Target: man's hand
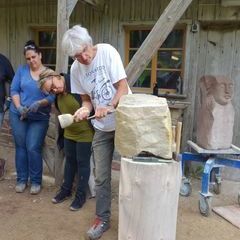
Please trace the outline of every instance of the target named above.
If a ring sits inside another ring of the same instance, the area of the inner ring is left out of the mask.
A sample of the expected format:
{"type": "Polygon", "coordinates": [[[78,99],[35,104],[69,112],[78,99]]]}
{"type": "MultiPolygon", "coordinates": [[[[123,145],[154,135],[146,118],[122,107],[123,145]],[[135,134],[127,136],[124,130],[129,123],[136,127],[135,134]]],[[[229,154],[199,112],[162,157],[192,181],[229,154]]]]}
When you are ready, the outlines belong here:
{"type": "Polygon", "coordinates": [[[82,107],[78,109],[74,114],[74,119],[77,123],[78,122],[82,120],[87,119],[88,115],[89,117],[90,111],[87,107],[82,107]]]}
{"type": "Polygon", "coordinates": [[[28,109],[29,109],[30,112],[37,112],[40,106],[40,102],[38,101],[36,101],[30,105],[28,109]]]}
{"type": "Polygon", "coordinates": [[[114,110],[114,106],[110,105],[102,107],[100,107],[100,106],[96,108],[95,113],[95,117],[96,119],[100,119],[106,117],[107,115],[108,114],[114,112],[115,108],[114,110]]]}

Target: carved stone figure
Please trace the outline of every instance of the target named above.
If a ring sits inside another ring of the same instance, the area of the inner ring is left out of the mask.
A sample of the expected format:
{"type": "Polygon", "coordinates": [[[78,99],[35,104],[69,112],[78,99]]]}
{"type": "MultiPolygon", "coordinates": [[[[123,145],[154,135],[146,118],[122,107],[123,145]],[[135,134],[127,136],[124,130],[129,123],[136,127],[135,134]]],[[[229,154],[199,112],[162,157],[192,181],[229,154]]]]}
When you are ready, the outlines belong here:
{"type": "Polygon", "coordinates": [[[200,88],[201,94],[200,105],[198,113],[197,128],[197,144],[202,147],[206,149],[225,149],[230,148],[232,141],[233,134],[234,116],[234,109],[231,101],[233,96],[233,85],[232,80],[225,76],[214,76],[209,75],[203,76],[200,80],[200,88]]]}

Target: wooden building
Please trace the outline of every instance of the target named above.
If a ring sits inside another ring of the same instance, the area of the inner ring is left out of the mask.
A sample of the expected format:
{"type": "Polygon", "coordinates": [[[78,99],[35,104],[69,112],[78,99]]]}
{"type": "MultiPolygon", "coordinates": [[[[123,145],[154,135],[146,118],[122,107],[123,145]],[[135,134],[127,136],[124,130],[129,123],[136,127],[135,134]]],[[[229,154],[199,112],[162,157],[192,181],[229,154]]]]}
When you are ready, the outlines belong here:
{"type": "MultiPolygon", "coordinates": [[[[195,138],[196,116],[196,110],[199,99],[199,78],[206,74],[221,74],[229,76],[235,83],[235,93],[233,101],[235,108],[235,126],[233,143],[239,146],[240,140],[240,24],[240,0],[193,0],[176,25],[132,88],[132,91],[152,94],[155,82],[159,88],[159,95],[167,97],[171,108],[183,113],[182,151],[186,148],[186,140],[195,138]]],[[[89,29],[95,43],[100,42],[110,43],[118,49],[126,66],[134,54],[139,48],[151,29],[169,4],[170,0],[79,0],[74,9],[70,18],[70,25],[81,24],[89,29]]],[[[56,63],[56,37],[57,15],[57,0],[0,0],[0,52],[9,57],[15,69],[20,64],[25,62],[23,55],[23,46],[27,40],[34,39],[42,49],[43,55],[43,62],[47,65],[54,68],[56,63]]]]}

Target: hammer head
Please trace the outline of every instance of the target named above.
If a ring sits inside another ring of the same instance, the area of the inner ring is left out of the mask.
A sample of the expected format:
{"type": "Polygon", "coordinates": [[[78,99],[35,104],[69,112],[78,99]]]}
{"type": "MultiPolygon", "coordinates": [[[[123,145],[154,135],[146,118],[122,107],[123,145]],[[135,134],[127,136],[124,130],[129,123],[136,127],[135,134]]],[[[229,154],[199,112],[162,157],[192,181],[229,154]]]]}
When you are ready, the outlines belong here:
{"type": "Polygon", "coordinates": [[[74,118],[72,114],[61,114],[63,115],[59,115],[58,118],[61,128],[65,128],[69,126],[74,122],[74,118]]]}

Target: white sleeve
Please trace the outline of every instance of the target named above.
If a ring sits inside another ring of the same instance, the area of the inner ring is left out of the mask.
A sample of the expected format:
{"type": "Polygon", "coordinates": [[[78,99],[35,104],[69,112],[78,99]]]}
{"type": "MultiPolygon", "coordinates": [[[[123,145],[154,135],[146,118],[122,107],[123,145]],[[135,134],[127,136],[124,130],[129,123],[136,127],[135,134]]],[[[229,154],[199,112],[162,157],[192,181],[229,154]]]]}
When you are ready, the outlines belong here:
{"type": "Polygon", "coordinates": [[[127,78],[127,76],[121,59],[120,55],[117,50],[113,47],[110,48],[112,48],[110,52],[109,51],[110,67],[110,71],[109,73],[113,84],[119,81],[119,80],[127,78]]]}
{"type": "Polygon", "coordinates": [[[80,83],[80,75],[78,67],[76,62],[74,62],[71,67],[70,71],[71,81],[71,93],[80,94],[85,94],[85,93],[80,83]]]}

